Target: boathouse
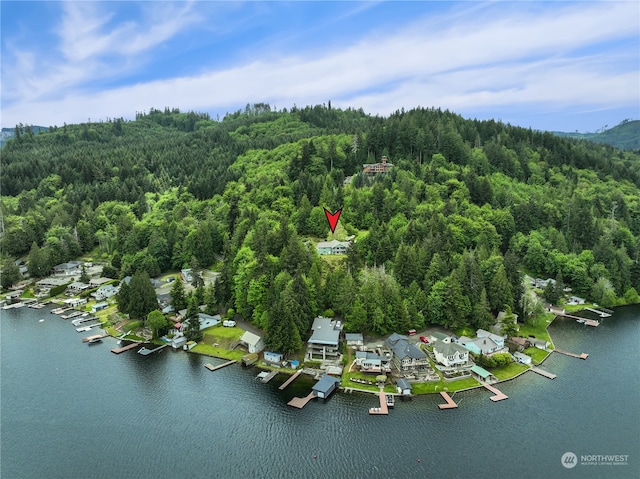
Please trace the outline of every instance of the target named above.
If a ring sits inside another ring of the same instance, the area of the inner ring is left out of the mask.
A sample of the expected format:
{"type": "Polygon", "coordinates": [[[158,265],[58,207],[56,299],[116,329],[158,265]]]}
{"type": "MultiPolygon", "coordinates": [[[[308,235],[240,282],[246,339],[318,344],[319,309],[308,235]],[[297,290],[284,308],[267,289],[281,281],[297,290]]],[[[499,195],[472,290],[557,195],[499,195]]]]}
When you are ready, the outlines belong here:
{"type": "Polygon", "coordinates": [[[398,393],[402,395],[403,396],[410,396],[412,393],[412,389],[411,385],[406,379],[402,378],[401,378],[396,381],[396,382],[398,393]]]}
{"type": "Polygon", "coordinates": [[[92,306],[91,312],[93,313],[104,310],[105,309],[109,307],[109,304],[105,302],[100,302],[102,303],[97,303],[92,306]]]}
{"type": "Polygon", "coordinates": [[[325,399],[338,387],[340,383],[340,379],[328,375],[324,375],[312,388],[313,391],[317,397],[325,399]]]}
{"type": "Polygon", "coordinates": [[[523,353],[517,351],[513,353],[513,355],[517,362],[522,364],[529,365],[530,365],[532,361],[531,357],[523,353]]]}
{"type": "Polygon", "coordinates": [[[264,343],[262,337],[255,334],[249,331],[245,331],[245,332],[240,339],[240,343],[246,346],[249,353],[258,353],[264,349],[264,343]]]}
{"type": "Polygon", "coordinates": [[[472,376],[473,376],[482,381],[496,380],[497,379],[492,373],[477,365],[473,365],[471,369],[472,376]]]}

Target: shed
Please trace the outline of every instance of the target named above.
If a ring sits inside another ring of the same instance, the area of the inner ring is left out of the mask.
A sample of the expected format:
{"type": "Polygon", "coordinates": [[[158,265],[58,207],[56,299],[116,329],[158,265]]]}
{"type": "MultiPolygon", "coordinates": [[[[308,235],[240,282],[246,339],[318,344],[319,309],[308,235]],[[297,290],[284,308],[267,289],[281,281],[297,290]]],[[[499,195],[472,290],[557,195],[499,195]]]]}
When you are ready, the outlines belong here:
{"type": "Polygon", "coordinates": [[[515,357],[516,361],[522,364],[528,365],[532,363],[532,358],[529,356],[520,352],[514,352],[513,356],[515,357]]]}
{"type": "Polygon", "coordinates": [[[281,353],[265,351],[264,354],[264,361],[270,363],[276,363],[278,364],[282,362],[284,358],[284,354],[281,353]]]}
{"type": "Polygon", "coordinates": [[[396,381],[397,388],[399,393],[404,396],[409,396],[412,392],[412,388],[410,384],[406,379],[402,378],[401,378],[396,381]]]}
{"type": "Polygon", "coordinates": [[[493,374],[481,367],[477,365],[473,365],[471,369],[471,373],[479,379],[485,381],[487,381],[493,378],[493,379],[497,379],[493,374]]]}
{"type": "Polygon", "coordinates": [[[264,343],[261,337],[249,331],[245,331],[245,332],[240,339],[240,342],[246,345],[249,353],[258,353],[264,349],[264,343]]]}
{"type": "Polygon", "coordinates": [[[347,346],[361,346],[364,344],[363,335],[360,333],[345,333],[345,338],[347,346]]]}
{"type": "Polygon", "coordinates": [[[95,313],[96,312],[103,310],[109,307],[109,304],[105,302],[100,302],[102,303],[97,303],[92,306],[91,312],[95,313]]]}
{"type": "Polygon", "coordinates": [[[328,375],[324,375],[312,388],[313,391],[317,397],[325,399],[337,388],[340,383],[340,379],[328,375]]]}

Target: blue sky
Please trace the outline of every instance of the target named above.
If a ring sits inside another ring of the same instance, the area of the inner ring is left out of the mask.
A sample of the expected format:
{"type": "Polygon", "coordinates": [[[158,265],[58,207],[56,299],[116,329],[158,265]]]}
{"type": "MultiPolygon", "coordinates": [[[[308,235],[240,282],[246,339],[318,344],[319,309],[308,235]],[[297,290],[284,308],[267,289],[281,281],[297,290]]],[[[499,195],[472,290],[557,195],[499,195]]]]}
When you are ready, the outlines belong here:
{"type": "Polygon", "coordinates": [[[365,112],[385,116],[396,110],[421,106],[448,109],[469,118],[498,119],[512,124],[544,130],[593,131],[629,118],[640,119],[640,4],[636,1],[579,2],[477,1],[348,2],[206,1],[179,3],[160,1],[126,2],[14,2],[1,1],[1,69],[0,124],[7,128],[19,122],[45,126],[121,117],[132,119],[136,112],[168,106],[220,115],[243,108],[247,103],[266,102],[277,108],[332,102],[332,106],[362,108],[365,112]]]}

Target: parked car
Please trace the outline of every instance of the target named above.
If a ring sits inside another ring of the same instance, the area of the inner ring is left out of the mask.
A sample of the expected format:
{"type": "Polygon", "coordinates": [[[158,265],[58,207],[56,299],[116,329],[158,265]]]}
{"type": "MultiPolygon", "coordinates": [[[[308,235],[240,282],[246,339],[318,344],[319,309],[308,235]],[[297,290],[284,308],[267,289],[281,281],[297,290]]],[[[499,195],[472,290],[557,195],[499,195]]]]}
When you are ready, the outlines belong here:
{"type": "Polygon", "coordinates": [[[236,326],[236,322],[232,320],[224,320],[223,322],[223,326],[226,327],[234,327],[236,326]]]}
{"type": "Polygon", "coordinates": [[[429,344],[429,340],[424,336],[420,336],[420,341],[426,344],[429,344]]]}
{"type": "Polygon", "coordinates": [[[408,331],[408,335],[414,335],[418,332],[414,329],[411,329],[408,331]]]}

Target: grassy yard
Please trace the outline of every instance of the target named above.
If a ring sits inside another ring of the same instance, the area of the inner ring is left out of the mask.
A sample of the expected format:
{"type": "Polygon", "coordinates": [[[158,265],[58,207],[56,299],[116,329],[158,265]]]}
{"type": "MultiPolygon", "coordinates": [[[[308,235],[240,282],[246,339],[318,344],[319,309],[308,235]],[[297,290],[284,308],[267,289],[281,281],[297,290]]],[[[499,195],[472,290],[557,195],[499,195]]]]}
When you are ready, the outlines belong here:
{"type": "Polygon", "coordinates": [[[538,339],[542,339],[552,343],[552,341],[548,333],[547,329],[553,319],[556,316],[552,313],[545,313],[537,317],[527,321],[523,324],[519,325],[519,335],[526,338],[526,337],[533,336],[538,339]]]}
{"type": "Polygon", "coordinates": [[[528,370],[528,366],[518,363],[514,362],[502,367],[492,369],[491,372],[493,374],[500,380],[504,380],[512,378],[524,371],[528,370]]]}
{"type": "Polygon", "coordinates": [[[442,391],[451,392],[474,387],[479,386],[479,382],[473,378],[466,378],[460,380],[449,382],[444,381],[424,383],[412,383],[412,390],[413,394],[421,394],[436,393],[442,391]]]}
{"type": "Polygon", "coordinates": [[[226,348],[217,346],[213,346],[209,344],[204,343],[200,343],[191,350],[193,352],[225,359],[236,360],[240,360],[245,353],[246,353],[240,350],[230,350],[226,348]]]}
{"type": "Polygon", "coordinates": [[[524,350],[523,353],[531,357],[532,357],[534,364],[540,364],[551,352],[543,350],[533,347],[531,347],[524,350]]]}
{"type": "Polygon", "coordinates": [[[229,349],[242,335],[244,331],[237,327],[224,327],[220,325],[208,328],[203,331],[203,341],[193,348],[192,351],[198,353],[221,358],[233,360],[239,360],[246,354],[246,351],[238,349],[233,350],[229,349]]]}
{"type": "Polygon", "coordinates": [[[245,331],[238,327],[225,327],[221,325],[217,325],[206,329],[203,332],[205,342],[211,344],[215,342],[222,344],[226,342],[228,345],[240,339],[244,332],[245,331]]]}

